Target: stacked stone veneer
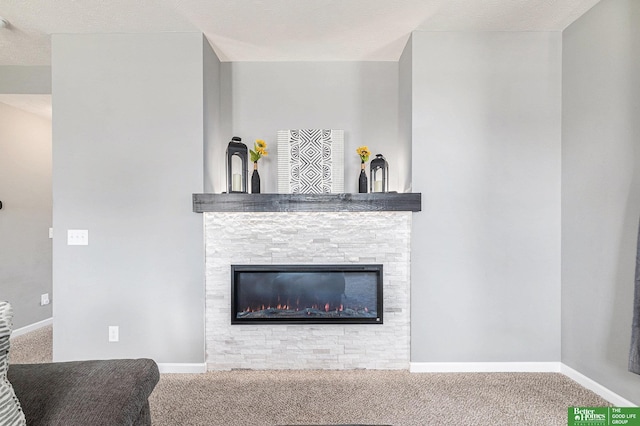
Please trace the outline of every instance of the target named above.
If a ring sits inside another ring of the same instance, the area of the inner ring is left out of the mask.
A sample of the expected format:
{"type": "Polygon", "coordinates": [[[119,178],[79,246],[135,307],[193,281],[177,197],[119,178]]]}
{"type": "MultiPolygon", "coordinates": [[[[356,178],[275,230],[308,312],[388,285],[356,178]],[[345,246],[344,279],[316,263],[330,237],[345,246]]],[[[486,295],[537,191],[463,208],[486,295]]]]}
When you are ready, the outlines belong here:
{"type": "Polygon", "coordinates": [[[206,342],[208,370],[232,369],[408,369],[410,357],[410,246],[411,212],[319,212],[315,213],[204,213],[206,248],[206,342]],[[231,285],[230,264],[352,264],[369,263],[383,264],[383,324],[362,324],[292,325],[283,324],[231,325],[231,285]]]}

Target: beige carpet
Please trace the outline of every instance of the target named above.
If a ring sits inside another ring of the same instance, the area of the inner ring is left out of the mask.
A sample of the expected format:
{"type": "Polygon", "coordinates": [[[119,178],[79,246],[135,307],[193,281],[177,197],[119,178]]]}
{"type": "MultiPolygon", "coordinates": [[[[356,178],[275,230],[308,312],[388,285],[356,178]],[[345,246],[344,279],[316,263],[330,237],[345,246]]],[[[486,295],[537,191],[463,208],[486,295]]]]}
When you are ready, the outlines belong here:
{"type": "MultiPolygon", "coordinates": [[[[338,424],[405,425],[492,425],[531,425],[550,426],[567,424],[567,407],[572,406],[608,406],[606,401],[561,374],[545,373],[414,374],[394,371],[250,371],[246,370],[200,374],[163,374],[150,399],[154,426],[211,425],[334,425],[338,424]]],[[[50,361],[51,327],[12,339],[11,363],[50,361]]]]}
{"type": "Polygon", "coordinates": [[[18,364],[33,363],[44,363],[51,362],[52,358],[52,338],[53,331],[52,326],[47,326],[36,330],[24,335],[13,337],[10,342],[10,350],[9,359],[10,363],[18,364]]]}

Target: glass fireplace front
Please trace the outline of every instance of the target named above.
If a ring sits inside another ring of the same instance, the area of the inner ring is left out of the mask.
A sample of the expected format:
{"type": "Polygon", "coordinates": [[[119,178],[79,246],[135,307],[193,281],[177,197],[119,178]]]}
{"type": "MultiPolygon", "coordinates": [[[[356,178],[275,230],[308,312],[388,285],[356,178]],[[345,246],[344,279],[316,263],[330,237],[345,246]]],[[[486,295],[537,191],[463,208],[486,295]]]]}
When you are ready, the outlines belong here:
{"type": "Polygon", "coordinates": [[[296,323],[301,324],[343,324],[347,323],[364,324],[383,324],[383,267],[379,264],[359,264],[355,265],[231,265],[231,324],[242,324],[296,323]]]}

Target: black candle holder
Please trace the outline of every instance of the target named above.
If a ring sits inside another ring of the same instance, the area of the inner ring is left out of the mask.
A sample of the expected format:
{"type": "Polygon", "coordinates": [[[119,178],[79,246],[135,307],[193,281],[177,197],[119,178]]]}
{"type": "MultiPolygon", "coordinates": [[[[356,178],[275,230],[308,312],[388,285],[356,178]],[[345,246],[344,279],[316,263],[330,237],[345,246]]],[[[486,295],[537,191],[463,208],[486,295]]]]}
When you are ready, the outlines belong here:
{"type": "Polygon", "coordinates": [[[228,145],[226,155],[227,193],[247,193],[248,171],[248,149],[246,145],[241,142],[241,138],[234,136],[228,145]],[[239,166],[235,160],[240,159],[240,164],[239,166]]]}
{"type": "Polygon", "coordinates": [[[389,184],[389,168],[388,163],[382,154],[377,154],[375,159],[370,162],[370,192],[373,193],[389,192],[388,186],[389,184]]]}

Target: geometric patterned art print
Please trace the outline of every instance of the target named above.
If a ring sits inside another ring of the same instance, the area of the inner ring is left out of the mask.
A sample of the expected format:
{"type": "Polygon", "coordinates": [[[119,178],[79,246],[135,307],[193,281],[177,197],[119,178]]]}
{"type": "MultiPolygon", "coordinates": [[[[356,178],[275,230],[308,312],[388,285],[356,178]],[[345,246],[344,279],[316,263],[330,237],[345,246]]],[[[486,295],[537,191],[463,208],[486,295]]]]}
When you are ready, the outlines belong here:
{"type": "Polygon", "coordinates": [[[327,129],[292,129],[278,131],[278,193],[318,194],[327,193],[344,193],[344,131],[327,129]]]}

